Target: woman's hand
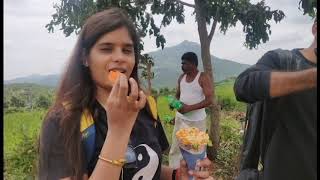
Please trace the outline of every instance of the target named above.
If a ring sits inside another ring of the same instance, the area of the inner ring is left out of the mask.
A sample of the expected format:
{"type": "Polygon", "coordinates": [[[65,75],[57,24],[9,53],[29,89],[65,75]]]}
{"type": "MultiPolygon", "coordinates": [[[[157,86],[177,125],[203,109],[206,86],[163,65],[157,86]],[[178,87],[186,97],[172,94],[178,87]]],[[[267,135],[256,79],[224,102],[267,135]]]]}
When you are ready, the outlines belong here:
{"type": "Polygon", "coordinates": [[[112,131],[113,132],[122,133],[127,132],[130,134],[139,112],[145,105],[146,101],[146,96],[143,91],[139,91],[137,82],[132,78],[129,79],[130,87],[131,87],[129,97],[128,94],[128,81],[125,75],[121,73],[118,79],[114,85],[108,98],[106,107],[108,122],[108,133],[112,131]]]}
{"type": "MultiPolygon", "coordinates": [[[[120,76],[117,80],[112,89],[106,103],[105,108],[107,112],[107,117],[108,129],[106,138],[103,146],[100,153],[100,156],[107,159],[115,160],[119,160],[124,159],[130,135],[138,114],[141,109],[145,106],[146,101],[146,97],[142,91],[140,93],[139,91],[137,83],[133,78],[130,78],[129,81],[131,87],[129,97],[128,94],[128,87],[129,87],[127,78],[124,74],[120,74],[120,76]]],[[[99,158],[97,163],[92,174],[91,173],[90,179],[118,179],[121,172],[121,167],[105,161],[99,158]]]]}
{"type": "Polygon", "coordinates": [[[194,176],[195,178],[195,180],[215,180],[210,175],[209,167],[211,166],[211,161],[207,158],[205,158],[205,159],[197,161],[196,168],[194,168],[198,170],[188,170],[187,164],[185,160],[181,160],[180,165],[180,180],[188,180],[189,176],[194,176]]]}

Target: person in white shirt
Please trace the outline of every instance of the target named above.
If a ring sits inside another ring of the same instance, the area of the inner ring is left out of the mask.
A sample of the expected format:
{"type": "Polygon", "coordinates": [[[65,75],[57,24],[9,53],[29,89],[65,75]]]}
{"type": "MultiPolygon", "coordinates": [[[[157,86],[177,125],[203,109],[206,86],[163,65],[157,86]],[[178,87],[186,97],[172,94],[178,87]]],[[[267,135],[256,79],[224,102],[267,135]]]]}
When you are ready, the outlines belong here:
{"type": "Polygon", "coordinates": [[[180,100],[183,104],[182,108],[177,111],[174,122],[174,128],[172,136],[172,143],[169,154],[169,166],[173,168],[179,168],[182,157],[177,142],[175,135],[178,130],[182,128],[191,127],[196,127],[203,131],[206,131],[206,115],[205,108],[210,106],[212,103],[212,83],[209,76],[205,72],[200,72],[197,68],[198,64],[198,60],[197,55],[193,52],[186,52],[181,56],[182,64],[182,68],[183,74],[181,74],[178,80],[177,90],[176,94],[176,98],[180,100]]]}

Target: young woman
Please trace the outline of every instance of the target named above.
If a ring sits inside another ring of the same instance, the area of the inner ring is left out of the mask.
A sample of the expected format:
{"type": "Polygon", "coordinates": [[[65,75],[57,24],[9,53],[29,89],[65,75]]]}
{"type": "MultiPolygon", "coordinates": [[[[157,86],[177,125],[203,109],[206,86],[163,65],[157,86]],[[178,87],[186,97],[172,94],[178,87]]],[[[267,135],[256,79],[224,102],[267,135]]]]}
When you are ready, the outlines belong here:
{"type": "Polygon", "coordinates": [[[176,179],[187,180],[190,173],[199,179],[212,179],[207,170],[210,165],[210,161],[206,159],[199,162],[198,166],[203,171],[188,171],[185,162],[181,161],[181,167],[176,170],[161,165],[162,153],[169,146],[160,122],[155,119],[150,110],[146,95],[139,88],[137,71],[139,54],[138,49],[139,40],[135,27],[124,11],[118,8],[110,8],[110,9],[97,13],[87,19],[78,38],[76,45],[59,87],[54,105],[50,109],[43,123],[40,138],[40,160],[39,179],[58,179],[69,180],[73,179],[82,180],[90,179],[94,180],[143,179],[167,180],[176,179]],[[126,154],[133,151],[133,166],[125,162],[126,154]],[[120,75],[114,83],[108,77],[114,71],[120,71],[120,75]]]}

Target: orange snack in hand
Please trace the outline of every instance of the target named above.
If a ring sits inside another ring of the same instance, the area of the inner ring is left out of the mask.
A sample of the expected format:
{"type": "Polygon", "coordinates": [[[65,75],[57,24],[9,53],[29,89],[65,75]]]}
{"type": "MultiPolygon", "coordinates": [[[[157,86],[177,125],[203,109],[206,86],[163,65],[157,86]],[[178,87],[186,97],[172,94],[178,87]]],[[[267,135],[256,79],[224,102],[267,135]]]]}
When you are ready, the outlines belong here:
{"type": "Polygon", "coordinates": [[[110,81],[114,84],[120,75],[120,72],[118,71],[110,71],[108,77],[110,81]]]}

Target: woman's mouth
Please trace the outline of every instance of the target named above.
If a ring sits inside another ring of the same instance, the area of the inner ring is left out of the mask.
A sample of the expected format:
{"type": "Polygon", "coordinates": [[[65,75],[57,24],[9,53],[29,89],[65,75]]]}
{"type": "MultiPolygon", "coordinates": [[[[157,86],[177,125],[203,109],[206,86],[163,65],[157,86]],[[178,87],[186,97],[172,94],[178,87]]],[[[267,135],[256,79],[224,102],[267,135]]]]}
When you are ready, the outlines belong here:
{"type": "Polygon", "coordinates": [[[109,70],[108,79],[114,84],[119,77],[121,72],[122,73],[125,74],[126,70],[119,68],[114,68],[109,70]]]}

